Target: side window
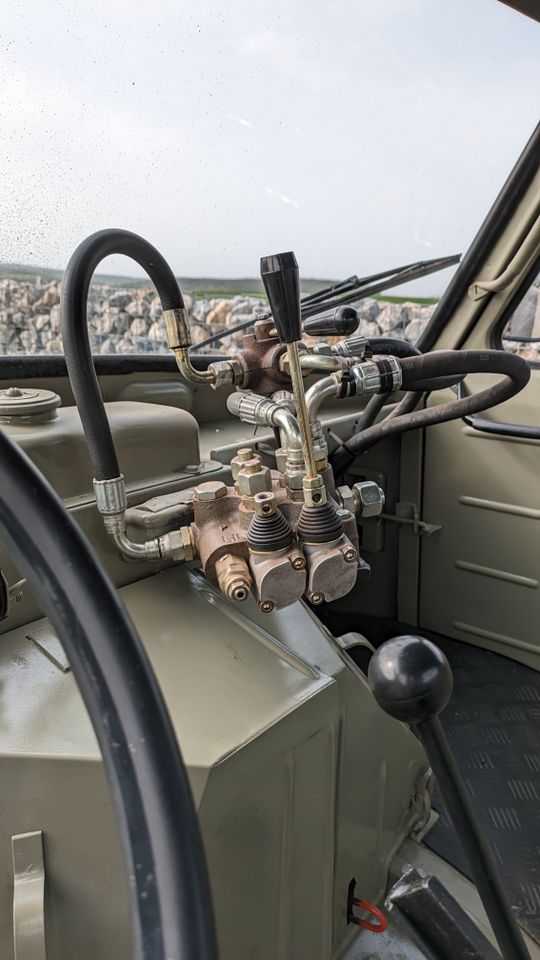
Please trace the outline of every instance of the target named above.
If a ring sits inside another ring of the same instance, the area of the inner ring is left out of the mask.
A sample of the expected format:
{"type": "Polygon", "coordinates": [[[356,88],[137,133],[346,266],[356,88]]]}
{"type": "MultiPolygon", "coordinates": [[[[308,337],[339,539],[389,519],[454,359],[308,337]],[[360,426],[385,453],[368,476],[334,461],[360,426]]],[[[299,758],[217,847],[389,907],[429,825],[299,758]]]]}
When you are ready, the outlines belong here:
{"type": "Polygon", "coordinates": [[[540,273],[538,273],[531,286],[511,316],[502,333],[502,345],[504,349],[517,353],[530,362],[540,364],[540,273]]]}

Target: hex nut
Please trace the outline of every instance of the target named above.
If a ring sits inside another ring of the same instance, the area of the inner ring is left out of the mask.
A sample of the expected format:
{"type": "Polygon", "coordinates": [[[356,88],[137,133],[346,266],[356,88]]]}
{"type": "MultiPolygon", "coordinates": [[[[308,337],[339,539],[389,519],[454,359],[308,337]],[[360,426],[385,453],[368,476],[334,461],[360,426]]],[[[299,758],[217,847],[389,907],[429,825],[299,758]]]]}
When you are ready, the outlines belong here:
{"type": "Polygon", "coordinates": [[[354,514],[355,510],[355,502],[352,489],[347,485],[336,487],[336,493],[337,493],[343,508],[354,514]]]}
{"type": "Polygon", "coordinates": [[[223,497],[227,495],[227,487],[222,481],[209,481],[195,487],[194,497],[200,501],[212,501],[223,497]]]}
{"type": "Polygon", "coordinates": [[[382,511],[385,500],[385,494],[381,487],[374,481],[361,481],[354,484],[352,490],[354,499],[356,516],[364,518],[368,518],[378,516],[382,511]]]}
{"type": "Polygon", "coordinates": [[[180,530],[172,530],[160,538],[163,558],[178,562],[188,559],[185,549],[184,539],[180,530]]]}
{"type": "Polygon", "coordinates": [[[239,470],[240,470],[245,462],[253,458],[253,450],[250,448],[240,448],[232,459],[230,464],[232,476],[235,481],[237,480],[239,470]]]}
{"type": "Polygon", "coordinates": [[[193,560],[196,555],[196,547],[192,527],[185,525],[180,528],[180,532],[184,548],[185,560],[189,561],[193,560]]]}
{"type": "Polygon", "coordinates": [[[234,370],[229,361],[223,360],[225,361],[217,361],[208,365],[208,370],[212,372],[214,376],[213,382],[211,384],[214,389],[218,389],[225,386],[233,385],[235,381],[234,370]]]}
{"type": "Polygon", "coordinates": [[[252,497],[256,494],[271,490],[272,486],[271,471],[267,468],[259,463],[259,468],[255,471],[250,471],[250,466],[254,461],[247,461],[238,472],[237,483],[239,493],[244,496],[252,497]]]}
{"type": "Polygon", "coordinates": [[[277,448],[275,452],[276,460],[276,468],[280,473],[284,473],[286,469],[287,463],[287,452],[282,448],[277,448]]]}

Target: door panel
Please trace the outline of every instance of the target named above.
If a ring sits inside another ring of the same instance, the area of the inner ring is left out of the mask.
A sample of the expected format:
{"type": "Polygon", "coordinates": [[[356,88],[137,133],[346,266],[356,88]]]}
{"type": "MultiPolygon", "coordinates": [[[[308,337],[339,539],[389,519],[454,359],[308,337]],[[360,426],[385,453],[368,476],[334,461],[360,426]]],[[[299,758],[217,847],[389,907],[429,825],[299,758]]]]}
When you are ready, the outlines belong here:
{"type": "MultiPolygon", "coordinates": [[[[421,554],[419,626],[510,655],[524,662],[540,667],[540,441],[502,437],[477,431],[459,421],[428,429],[425,443],[423,517],[442,526],[442,530],[422,542],[421,554]]],[[[530,384],[519,396],[485,415],[490,418],[512,422],[540,424],[540,370],[533,370],[530,384]]]]}

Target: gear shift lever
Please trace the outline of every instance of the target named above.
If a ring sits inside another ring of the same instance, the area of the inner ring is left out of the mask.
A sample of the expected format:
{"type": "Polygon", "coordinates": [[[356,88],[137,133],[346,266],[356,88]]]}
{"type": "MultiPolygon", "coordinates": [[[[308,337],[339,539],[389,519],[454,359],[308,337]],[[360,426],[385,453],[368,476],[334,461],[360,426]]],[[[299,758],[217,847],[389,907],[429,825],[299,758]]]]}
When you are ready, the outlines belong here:
{"type": "Polygon", "coordinates": [[[446,706],[451,696],[453,681],[451,668],[443,652],[429,640],[416,636],[400,636],[385,642],[376,652],[370,662],[368,676],[369,684],[380,707],[392,717],[414,726],[424,747],[464,851],[504,960],[530,960],[530,956],[504,891],[491,850],[484,838],[438,716],[446,706]]]}

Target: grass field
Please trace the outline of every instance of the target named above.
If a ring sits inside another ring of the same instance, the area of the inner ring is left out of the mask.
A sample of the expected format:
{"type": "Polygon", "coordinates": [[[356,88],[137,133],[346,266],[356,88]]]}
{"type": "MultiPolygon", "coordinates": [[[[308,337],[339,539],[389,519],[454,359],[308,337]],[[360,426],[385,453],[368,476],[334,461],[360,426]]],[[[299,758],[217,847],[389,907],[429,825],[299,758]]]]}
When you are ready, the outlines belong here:
{"type": "MultiPolygon", "coordinates": [[[[265,297],[260,278],[206,278],[178,277],[182,289],[198,299],[220,298],[228,298],[236,296],[265,297]]],[[[48,268],[41,268],[16,264],[0,264],[0,279],[5,278],[27,281],[33,281],[40,275],[45,281],[62,280],[63,271],[48,268]]],[[[144,277],[139,278],[95,273],[93,283],[119,287],[125,289],[137,289],[148,284],[144,277]]],[[[386,302],[397,303],[411,302],[416,304],[427,305],[436,304],[439,298],[380,294],[373,298],[386,302]]],[[[313,293],[336,282],[335,280],[307,278],[302,280],[302,293],[307,294],[313,293]]]]}

